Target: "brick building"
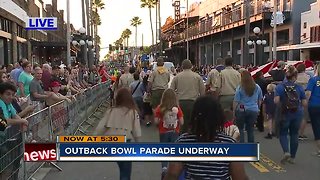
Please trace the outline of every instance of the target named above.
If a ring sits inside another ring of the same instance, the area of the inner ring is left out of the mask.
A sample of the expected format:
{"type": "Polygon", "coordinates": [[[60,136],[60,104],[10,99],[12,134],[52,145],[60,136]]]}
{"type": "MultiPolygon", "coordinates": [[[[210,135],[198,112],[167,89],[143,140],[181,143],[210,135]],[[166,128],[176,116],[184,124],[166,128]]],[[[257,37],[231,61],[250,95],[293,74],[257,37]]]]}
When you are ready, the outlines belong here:
{"type": "MultiPolygon", "coordinates": [[[[66,26],[63,15],[63,10],[57,11],[57,0],[52,0],[52,4],[44,4],[42,0],[2,0],[0,3],[0,64],[12,64],[18,61],[19,59],[24,57],[29,59],[33,63],[40,63],[57,61],[66,61],[66,26]],[[24,28],[29,17],[58,17],[58,30],[54,31],[31,30],[27,32],[24,28]]],[[[72,47],[73,52],[77,50],[72,47]]]]}

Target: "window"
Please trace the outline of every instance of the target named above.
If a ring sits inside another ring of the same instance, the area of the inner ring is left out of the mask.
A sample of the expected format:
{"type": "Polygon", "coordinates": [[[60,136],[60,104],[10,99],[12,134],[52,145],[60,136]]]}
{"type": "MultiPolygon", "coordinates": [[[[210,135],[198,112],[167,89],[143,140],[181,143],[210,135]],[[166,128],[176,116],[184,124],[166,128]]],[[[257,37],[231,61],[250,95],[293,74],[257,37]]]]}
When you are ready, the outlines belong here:
{"type": "Polygon", "coordinates": [[[316,27],[311,27],[310,30],[310,43],[319,42],[320,42],[320,26],[314,26],[316,27]]]}
{"type": "Polygon", "coordinates": [[[304,26],[303,26],[305,30],[307,27],[307,22],[304,22],[304,26]]]}
{"type": "Polygon", "coordinates": [[[311,27],[310,30],[310,43],[319,42],[320,42],[320,26],[315,26],[317,27],[311,27]]]}
{"type": "Polygon", "coordinates": [[[4,18],[0,17],[0,22],[1,26],[0,24],[0,30],[10,33],[11,33],[12,30],[11,25],[11,21],[4,18]]]}
{"type": "Polygon", "coordinates": [[[290,43],[289,36],[289,30],[287,29],[288,30],[278,31],[277,34],[277,40],[278,38],[277,42],[278,46],[285,45],[289,44],[290,43]]]}
{"type": "Polygon", "coordinates": [[[283,10],[286,11],[291,11],[291,0],[284,0],[284,2],[283,6],[284,6],[283,10]]]}

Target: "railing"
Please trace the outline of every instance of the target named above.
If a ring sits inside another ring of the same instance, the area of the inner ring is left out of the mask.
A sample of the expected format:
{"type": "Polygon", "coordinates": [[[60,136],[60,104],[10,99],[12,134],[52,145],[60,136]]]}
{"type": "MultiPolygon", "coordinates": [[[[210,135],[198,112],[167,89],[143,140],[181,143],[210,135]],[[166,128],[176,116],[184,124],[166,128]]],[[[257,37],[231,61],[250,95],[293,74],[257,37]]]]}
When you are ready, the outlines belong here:
{"type": "MultiPolygon", "coordinates": [[[[84,125],[93,126],[90,117],[103,102],[106,102],[109,96],[109,88],[110,82],[106,83],[99,84],[88,89],[84,92],[76,95],[76,100],[71,103],[64,101],[59,102],[43,109],[27,117],[29,124],[26,132],[22,133],[19,126],[12,126],[6,129],[6,131],[0,131],[1,135],[0,142],[0,179],[2,180],[31,179],[34,174],[46,163],[42,162],[26,162],[20,163],[23,161],[24,143],[41,142],[55,142],[58,135],[62,135],[87,134],[84,125]]],[[[60,168],[54,164],[57,168],[60,168]]]]}
{"type": "MultiPolygon", "coordinates": [[[[223,26],[224,26],[236,23],[245,19],[246,9],[245,3],[236,7],[229,11],[227,10],[223,10],[223,11],[208,19],[201,21],[196,25],[192,26],[189,26],[188,35],[189,38],[210,31],[221,28],[223,26]]],[[[262,13],[263,12],[269,12],[273,9],[263,9],[263,5],[262,2],[259,1],[255,2],[251,2],[250,15],[250,16],[254,16],[262,13]]],[[[182,31],[184,32],[178,34],[173,38],[173,42],[176,42],[181,41],[186,39],[186,30],[182,31]]]]}

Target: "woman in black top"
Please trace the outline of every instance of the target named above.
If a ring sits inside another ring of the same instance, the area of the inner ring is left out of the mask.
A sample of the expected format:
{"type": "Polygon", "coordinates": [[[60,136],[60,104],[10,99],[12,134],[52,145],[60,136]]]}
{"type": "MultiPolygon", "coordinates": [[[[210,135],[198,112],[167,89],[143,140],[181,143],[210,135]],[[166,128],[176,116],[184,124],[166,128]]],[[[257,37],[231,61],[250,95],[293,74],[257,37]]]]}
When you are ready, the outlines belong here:
{"type": "MultiPolygon", "coordinates": [[[[210,96],[204,96],[197,99],[194,105],[192,114],[191,119],[191,129],[189,133],[185,133],[180,136],[176,142],[187,143],[193,142],[196,143],[210,142],[215,143],[233,143],[236,141],[234,139],[224,133],[223,134],[223,130],[225,119],[224,113],[222,108],[218,101],[214,97],[210,96]]],[[[245,172],[243,163],[239,162],[194,162],[185,162],[184,164],[181,162],[173,162],[169,163],[169,167],[166,175],[164,179],[169,180],[174,179],[178,179],[181,172],[185,169],[185,179],[219,179],[230,180],[232,177],[232,180],[247,180],[248,178],[245,172]]]]}

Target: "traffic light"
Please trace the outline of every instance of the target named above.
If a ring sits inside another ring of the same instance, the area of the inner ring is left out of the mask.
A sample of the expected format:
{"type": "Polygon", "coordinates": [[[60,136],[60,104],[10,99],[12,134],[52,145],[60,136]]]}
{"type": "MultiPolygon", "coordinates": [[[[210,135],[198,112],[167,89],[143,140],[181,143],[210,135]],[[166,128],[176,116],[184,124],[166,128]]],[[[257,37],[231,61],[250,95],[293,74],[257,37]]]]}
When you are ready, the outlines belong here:
{"type": "Polygon", "coordinates": [[[120,50],[123,50],[123,44],[120,44],[120,50]]]}
{"type": "Polygon", "coordinates": [[[128,51],[128,47],[125,47],[125,53],[129,52],[128,51]]]}
{"type": "Polygon", "coordinates": [[[113,48],[111,44],[109,44],[109,51],[113,51],[113,48]]]}

